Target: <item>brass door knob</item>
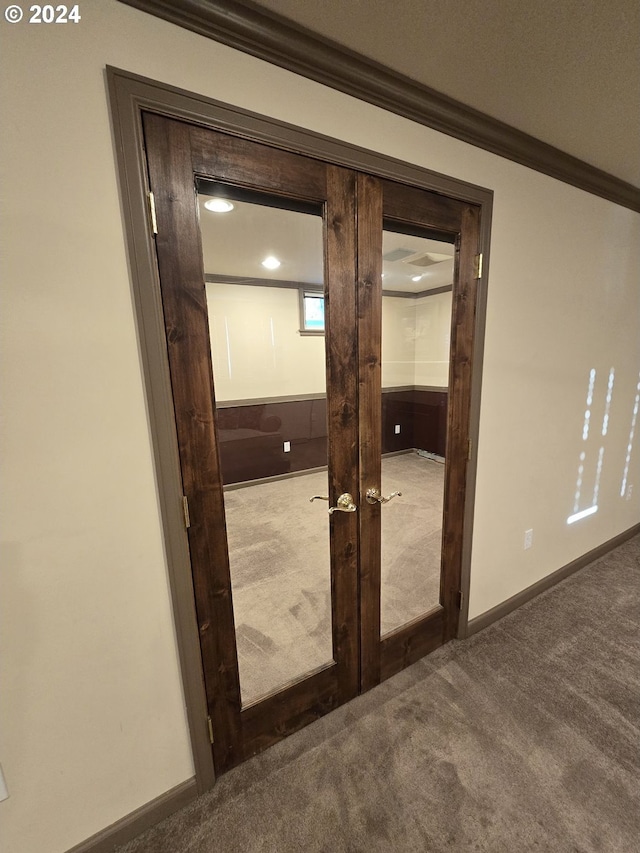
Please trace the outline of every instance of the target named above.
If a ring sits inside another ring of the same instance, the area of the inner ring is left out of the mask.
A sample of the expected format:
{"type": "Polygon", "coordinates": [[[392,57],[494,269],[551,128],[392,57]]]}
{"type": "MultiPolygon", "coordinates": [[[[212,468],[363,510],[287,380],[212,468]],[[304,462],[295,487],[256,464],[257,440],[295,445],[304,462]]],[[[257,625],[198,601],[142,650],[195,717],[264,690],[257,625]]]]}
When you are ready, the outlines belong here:
{"type": "Polygon", "coordinates": [[[388,502],[397,496],[402,496],[402,492],[398,491],[392,492],[388,497],[382,496],[380,490],[374,486],[366,491],[366,499],[369,504],[384,503],[388,502]]]}
{"type": "Polygon", "coordinates": [[[352,495],[348,493],[344,493],[338,498],[336,507],[330,507],[328,511],[330,515],[337,511],[344,512],[355,512],[357,508],[353,501],[352,495]]]}
{"type": "MultiPolygon", "coordinates": [[[[328,511],[330,515],[337,511],[342,512],[354,512],[358,509],[353,501],[352,495],[348,493],[344,493],[338,498],[336,507],[330,507],[328,511]]],[[[329,500],[329,496],[315,495],[309,499],[311,503],[315,500],[329,500]]]]}

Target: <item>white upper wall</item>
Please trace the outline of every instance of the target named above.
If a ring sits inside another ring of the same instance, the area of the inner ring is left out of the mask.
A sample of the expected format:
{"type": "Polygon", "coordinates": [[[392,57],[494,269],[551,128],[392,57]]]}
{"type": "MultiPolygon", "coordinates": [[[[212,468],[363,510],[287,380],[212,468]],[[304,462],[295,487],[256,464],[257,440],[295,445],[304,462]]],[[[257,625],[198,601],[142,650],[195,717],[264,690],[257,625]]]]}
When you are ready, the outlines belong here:
{"type": "Polygon", "coordinates": [[[400,297],[384,297],[382,301],[381,370],[381,379],[383,388],[415,385],[415,361],[416,355],[415,338],[416,316],[416,300],[400,297]]]}
{"type": "Polygon", "coordinates": [[[481,613],[639,521],[640,484],[637,445],[630,460],[631,501],[620,495],[640,363],[639,307],[640,217],[610,203],[109,0],[85,0],[79,25],[0,25],[3,41],[3,168],[5,259],[1,338],[4,403],[2,567],[0,571],[0,617],[3,642],[0,757],[11,797],[0,805],[5,853],[60,853],[193,775],[176,653],[103,70],[109,64],[448,174],[495,190],[472,561],[471,616],[481,613]],[[596,369],[595,405],[601,405],[610,368],[616,369],[608,432],[601,445],[592,432],[587,463],[604,447],[597,514],[570,526],[565,521],[573,509],[589,372],[596,369]],[[523,530],[534,528],[534,548],[522,551],[523,530]]]}
{"type": "Polygon", "coordinates": [[[416,299],[415,352],[415,385],[448,387],[449,360],[450,348],[452,296],[451,292],[446,292],[416,299]]]}
{"type": "Polygon", "coordinates": [[[295,289],[208,282],[206,286],[216,402],[273,397],[326,393],[324,336],[312,335],[300,335],[299,291],[295,289]]]}
{"type": "MultiPolygon", "coordinates": [[[[300,335],[299,293],[297,289],[208,282],[206,286],[216,402],[326,393],[325,356],[325,336],[300,335]]],[[[447,387],[451,304],[451,293],[445,293],[416,300],[398,297],[382,297],[382,384],[385,388],[419,384],[447,387]]]]}

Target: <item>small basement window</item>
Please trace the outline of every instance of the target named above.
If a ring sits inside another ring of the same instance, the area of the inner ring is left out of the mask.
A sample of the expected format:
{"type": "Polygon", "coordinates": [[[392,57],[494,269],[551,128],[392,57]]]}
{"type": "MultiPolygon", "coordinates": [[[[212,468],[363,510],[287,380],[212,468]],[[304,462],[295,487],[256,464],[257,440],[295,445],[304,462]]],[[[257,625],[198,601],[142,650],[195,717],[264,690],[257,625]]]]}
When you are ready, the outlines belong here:
{"type": "Polygon", "coordinates": [[[325,329],[324,308],[324,295],[323,291],[317,290],[300,289],[301,322],[300,329],[301,334],[324,334],[325,329]]]}

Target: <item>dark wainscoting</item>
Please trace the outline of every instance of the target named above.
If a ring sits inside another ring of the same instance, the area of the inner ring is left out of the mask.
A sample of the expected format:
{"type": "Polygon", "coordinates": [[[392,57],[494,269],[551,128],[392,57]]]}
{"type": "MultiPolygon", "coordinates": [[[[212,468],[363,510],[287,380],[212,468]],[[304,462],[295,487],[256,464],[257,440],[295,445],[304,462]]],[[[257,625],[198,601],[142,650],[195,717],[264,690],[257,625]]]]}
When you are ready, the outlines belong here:
{"type": "MultiPolygon", "coordinates": [[[[218,407],[217,424],[224,484],[228,485],[320,467],[327,464],[326,398],[253,403],[218,407]],[[290,442],[290,451],[284,452],[284,442],[290,442]]],[[[418,448],[444,456],[446,443],[447,390],[408,389],[382,391],[383,453],[418,448]],[[400,425],[400,434],[395,433],[395,425],[400,425]]]]}
{"type": "Polygon", "coordinates": [[[218,435],[224,485],[290,473],[327,465],[327,425],[326,398],[272,402],[217,408],[218,435]],[[290,442],[290,452],[284,452],[284,442],[290,442]]]}
{"type": "Polygon", "coordinates": [[[415,388],[411,389],[384,392],[382,396],[382,423],[383,427],[382,446],[383,453],[415,448],[425,450],[444,457],[446,448],[447,402],[448,394],[446,390],[427,390],[415,388]],[[400,426],[400,434],[395,433],[396,424],[400,426]]]}

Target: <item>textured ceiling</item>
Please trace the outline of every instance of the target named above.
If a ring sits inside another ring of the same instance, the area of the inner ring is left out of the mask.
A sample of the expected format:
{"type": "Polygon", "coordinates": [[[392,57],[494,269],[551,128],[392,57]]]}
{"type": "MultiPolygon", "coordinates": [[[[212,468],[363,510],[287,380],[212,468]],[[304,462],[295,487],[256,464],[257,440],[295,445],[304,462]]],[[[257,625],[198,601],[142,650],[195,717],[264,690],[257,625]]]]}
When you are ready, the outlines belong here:
{"type": "Polygon", "coordinates": [[[266,8],[379,62],[461,102],[475,108],[639,187],[640,183],[640,2],[634,0],[429,0],[258,0],[257,5],[266,8]]]}

